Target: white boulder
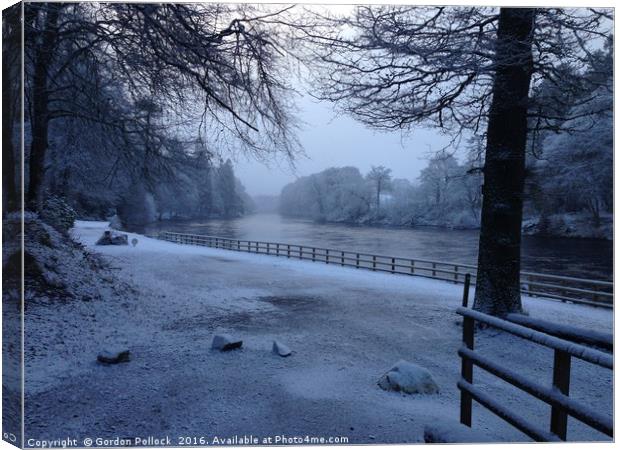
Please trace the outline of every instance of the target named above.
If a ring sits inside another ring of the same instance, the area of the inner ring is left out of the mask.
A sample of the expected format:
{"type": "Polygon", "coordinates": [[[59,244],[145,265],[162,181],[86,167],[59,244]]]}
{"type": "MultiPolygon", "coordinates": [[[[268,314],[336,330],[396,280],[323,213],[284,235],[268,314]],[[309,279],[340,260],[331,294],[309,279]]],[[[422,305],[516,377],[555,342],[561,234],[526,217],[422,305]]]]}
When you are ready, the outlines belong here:
{"type": "Polygon", "coordinates": [[[216,334],[213,339],[211,348],[216,350],[225,351],[241,348],[243,341],[238,339],[236,339],[231,336],[227,334],[216,334]]]}
{"type": "Polygon", "coordinates": [[[273,343],[272,349],[273,353],[274,353],[282,357],[286,357],[291,355],[292,351],[285,345],[279,342],[274,340],[273,343]]]}
{"type": "Polygon", "coordinates": [[[378,385],[385,390],[400,391],[411,394],[417,393],[422,394],[432,394],[436,393],[440,390],[428,370],[416,364],[404,360],[400,360],[387,372],[379,378],[378,385]]]}
{"type": "Polygon", "coordinates": [[[112,349],[106,349],[97,355],[97,359],[100,363],[107,364],[116,364],[130,361],[130,352],[128,349],[120,348],[114,348],[112,349]]]}

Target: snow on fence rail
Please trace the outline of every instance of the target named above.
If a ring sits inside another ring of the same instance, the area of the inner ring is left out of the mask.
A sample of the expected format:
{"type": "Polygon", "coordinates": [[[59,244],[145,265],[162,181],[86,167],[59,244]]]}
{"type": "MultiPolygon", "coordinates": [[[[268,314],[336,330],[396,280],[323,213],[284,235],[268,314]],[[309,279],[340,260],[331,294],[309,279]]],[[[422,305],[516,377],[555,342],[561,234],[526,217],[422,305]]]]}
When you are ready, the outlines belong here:
{"type": "MultiPolygon", "coordinates": [[[[571,416],[581,422],[613,438],[613,418],[603,414],[569,397],[571,358],[578,358],[606,369],[613,370],[613,355],[579,344],[589,334],[587,330],[574,329],[569,333],[571,340],[560,339],[555,336],[567,334],[567,327],[544,322],[535,322],[536,330],[515,322],[514,317],[505,320],[476,311],[467,308],[469,288],[469,277],[466,277],[463,299],[463,306],[457,309],[457,313],[463,316],[463,347],[457,351],[462,360],[461,377],[456,386],[461,390],[460,420],[462,424],[471,427],[472,421],[472,399],[477,402],[536,441],[565,441],[567,437],[567,417],[571,416]],[[553,386],[549,387],[530,380],[474,351],[475,322],[477,321],[554,350],[553,377],[553,386]],[[474,365],[548,404],[551,405],[550,432],[527,421],[507,408],[499,401],[474,385],[473,376],[474,365]]],[[[594,334],[585,340],[599,346],[610,344],[609,337],[594,334]]]]}
{"type": "MultiPolygon", "coordinates": [[[[475,279],[477,266],[465,264],[399,257],[292,244],[273,242],[242,240],[213,236],[178,233],[165,231],[159,233],[157,238],[176,243],[205,246],[222,249],[278,256],[383,272],[437,279],[457,283],[463,283],[467,274],[475,279]]],[[[531,296],[538,296],[568,302],[613,308],[613,283],[608,281],[593,280],[528,272],[521,272],[521,292],[531,296]]]]}

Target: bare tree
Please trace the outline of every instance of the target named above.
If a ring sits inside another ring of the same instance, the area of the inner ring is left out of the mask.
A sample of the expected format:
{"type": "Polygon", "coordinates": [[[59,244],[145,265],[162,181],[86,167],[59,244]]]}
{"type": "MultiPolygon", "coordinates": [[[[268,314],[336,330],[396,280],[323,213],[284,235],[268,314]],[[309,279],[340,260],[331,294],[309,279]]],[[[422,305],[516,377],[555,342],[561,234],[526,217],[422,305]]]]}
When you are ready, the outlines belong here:
{"type": "Polygon", "coordinates": [[[123,118],[115,115],[118,98],[97,97],[97,105],[83,101],[85,96],[76,87],[75,80],[88,81],[96,84],[106,79],[114,79],[122,85],[120,91],[128,100],[156,96],[170,115],[200,127],[202,131],[259,156],[276,151],[291,155],[295,148],[294,127],[287,95],[290,89],[285,73],[280,64],[284,53],[271,33],[269,19],[279,13],[245,5],[191,4],[51,3],[26,3],[24,17],[27,96],[30,101],[31,135],[30,141],[28,199],[37,200],[43,183],[50,122],[60,118],[109,123],[111,127],[123,127],[123,118]]]}
{"type": "MultiPolygon", "coordinates": [[[[498,315],[521,310],[520,289],[520,252],[525,153],[529,118],[530,128],[550,129],[556,126],[559,110],[541,108],[530,100],[529,91],[544,80],[558,84],[566,75],[565,65],[578,65],[592,60],[594,43],[610,38],[611,13],[607,10],[456,7],[359,6],[350,17],[332,17],[316,14],[310,22],[296,28],[313,64],[319,65],[323,70],[313,70],[318,98],[335,102],[342,111],[375,128],[391,130],[407,130],[420,123],[431,124],[456,137],[466,130],[486,135],[484,186],[475,309],[498,315]]],[[[571,86],[576,90],[582,87],[574,81],[571,86]]]]}
{"type": "Polygon", "coordinates": [[[378,212],[380,208],[380,199],[381,193],[390,188],[391,176],[391,170],[383,166],[372,166],[371,171],[367,175],[368,180],[372,183],[375,192],[375,196],[376,210],[378,212]]]}

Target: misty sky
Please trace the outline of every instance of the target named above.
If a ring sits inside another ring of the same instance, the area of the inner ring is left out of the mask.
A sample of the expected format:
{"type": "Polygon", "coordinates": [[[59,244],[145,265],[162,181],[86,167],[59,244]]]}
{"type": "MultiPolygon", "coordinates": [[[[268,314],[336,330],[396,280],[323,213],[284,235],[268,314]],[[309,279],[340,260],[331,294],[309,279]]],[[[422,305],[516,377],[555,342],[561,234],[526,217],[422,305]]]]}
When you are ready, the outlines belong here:
{"type": "Polygon", "coordinates": [[[400,132],[386,133],[372,130],[346,116],[337,117],[330,103],[318,103],[310,97],[305,97],[297,101],[300,110],[298,117],[305,123],[298,135],[306,154],[295,161],[295,169],[291,168],[283,157],[281,163],[271,163],[267,166],[261,163],[238,156],[235,162],[235,170],[250,195],[278,195],[283,186],[299,177],[311,174],[330,167],[355,166],[364,174],[374,165],[383,165],[392,169],[394,177],[414,180],[425,165],[429,152],[439,150],[449,142],[448,138],[441,135],[435,130],[424,128],[415,129],[410,135],[402,137],[400,132]]]}

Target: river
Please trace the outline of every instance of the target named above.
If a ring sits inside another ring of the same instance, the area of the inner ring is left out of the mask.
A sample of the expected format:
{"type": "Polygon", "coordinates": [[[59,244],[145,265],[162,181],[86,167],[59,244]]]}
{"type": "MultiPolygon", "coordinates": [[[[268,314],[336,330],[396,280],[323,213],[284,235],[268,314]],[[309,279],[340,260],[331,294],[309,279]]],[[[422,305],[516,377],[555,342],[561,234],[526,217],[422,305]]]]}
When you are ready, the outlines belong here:
{"type": "MultiPolygon", "coordinates": [[[[146,232],[171,231],[241,239],[288,243],[422,259],[471,264],[476,264],[478,245],[478,230],[452,230],[433,228],[406,228],[359,226],[347,224],[321,224],[306,220],[283,217],[277,214],[260,213],[235,219],[173,220],[157,222],[146,227],[146,232]]],[[[522,244],[522,269],[529,271],[596,279],[612,280],[613,272],[613,246],[612,241],[524,236],[522,244]]]]}

